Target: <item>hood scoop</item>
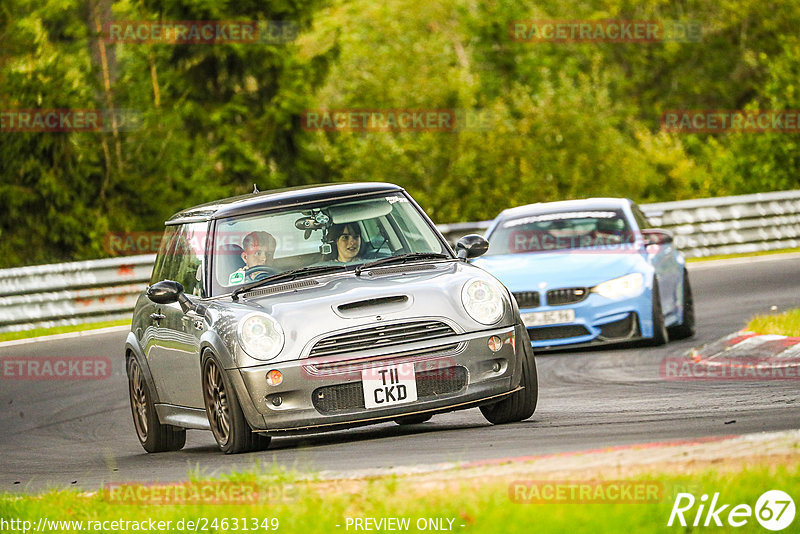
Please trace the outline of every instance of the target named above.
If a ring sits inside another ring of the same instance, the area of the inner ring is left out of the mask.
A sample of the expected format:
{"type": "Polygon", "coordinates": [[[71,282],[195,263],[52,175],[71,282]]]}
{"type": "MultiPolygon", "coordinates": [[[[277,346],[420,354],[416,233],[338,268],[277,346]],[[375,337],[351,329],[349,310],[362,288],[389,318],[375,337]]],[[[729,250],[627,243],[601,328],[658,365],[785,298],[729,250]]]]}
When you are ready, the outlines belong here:
{"type": "Polygon", "coordinates": [[[409,296],[403,295],[392,296],[369,299],[342,304],[335,307],[336,312],[341,316],[347,318],[360,317],[398,311],[407,308],[410,304],[409,296]]]}

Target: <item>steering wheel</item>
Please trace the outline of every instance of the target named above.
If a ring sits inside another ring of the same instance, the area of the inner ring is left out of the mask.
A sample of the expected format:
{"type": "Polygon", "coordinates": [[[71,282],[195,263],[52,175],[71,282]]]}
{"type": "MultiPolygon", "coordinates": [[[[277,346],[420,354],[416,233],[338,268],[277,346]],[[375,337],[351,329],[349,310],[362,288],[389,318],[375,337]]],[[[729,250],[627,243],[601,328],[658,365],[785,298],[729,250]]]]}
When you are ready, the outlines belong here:
{"type": "Polygon", "coordinates": [[[245,274],[245,280],[258,281],[278,273],[278,271],[272,268],[268,267],[264,265],[258,265],[246,269],[245,274]]]}

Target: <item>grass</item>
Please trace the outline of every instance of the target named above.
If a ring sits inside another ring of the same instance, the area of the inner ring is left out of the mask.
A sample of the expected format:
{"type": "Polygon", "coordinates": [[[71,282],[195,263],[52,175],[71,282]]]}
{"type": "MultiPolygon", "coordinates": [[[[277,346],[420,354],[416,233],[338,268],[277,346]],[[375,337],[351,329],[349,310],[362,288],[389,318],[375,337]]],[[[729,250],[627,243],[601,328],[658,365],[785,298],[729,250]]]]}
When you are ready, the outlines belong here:
{"type": "Polygon", "coordinates": [[[766,315],[760,315],[753,318],[747,325],[748,330],[762,334],[770,334],[783,335],[795,337],[800,336],[800,309],[793,309],[780,314],[766,315]]]}
{"type": "Polygon", "coordinates": [[[0,342],[13,340],[30,338],[58,334],[74,332],[91,330],[110,327],[130,325],[130,320],[118,320],[116,321],[107,321],[74,325],[69,325],[47,328],[38,328],[24,331],[0,333],[0,342]]]}
{"type": "Polygon", "coordinates": [[[702,257],[687,258],[687,262],[699,262],[726,259],[752,257],[774,255],[800,252],[800,248],[789,248],[787,249],[781,249],[766,251],[761,251],[746,253],[740,253],[720,255],[714,255],[702,257]]]}
{"type": "MultiPolygon", "coordinates": [[[[631,482],[658,481],[665,489],[663,498],[647,504],[611,503],[578,504],[562,503],[528,504],[514,502],[509,491],[511,481],[489,476],[467,476],[423,483],[416,477],[387,476],[364,480],[304,481],[287,474],[255,472],[233,474],[225,478],[227,484],[257,484],[259,493],[272,496],[264,502],[237,504],[172,505],[145,503],[125,504],[114,502],[108,490],[87,494],[72,490],[54,490],[38,495],[0,494],[0,518],[31,521],[34,529],[40,517],[56,520],[86,521],[171,521],[168,531],[176,532],[178,522],[195,521],[205,522],[209,532],[243,532],[240,519],[247,518],[249,529],[256,518],[262,528],[265,520],[278,519],[279,528],[259,529],[302,534],[355,531],[353,524],[346,528],[348,518],[411,518],[409,531],[416,532],[417,521],[431,518],[440,520],[446,528],[452,519],[452,531],[489,533],[566,532],[572,534],[590,533],[687,532],[693,529],[667,525],[677,492],[689,490],[698,501],[685,515],[691,525],[702,494],[720,493],[718,505],[731,504],[720,517],[724,522],[732,506],[742,503],[753,507],[761,494],[770,489],[780,489],[797,499],[800,494],[800,462],[795,460],[787,465],[754,464],[736,471],[722,473],[709,469],[681,475],[665,471],[637,477],[631,482]],[[233,518],[239,518],[239,529],[233,528],[233,518]],[[228,517],[227,528],[221,522],[228,517]]],[[[726,524],[722,529],[711,527],[714,531],[765,532],[753,516],[744,527],[733,529],[726,524]]],[[[105,524],[102,532],[120,532],[127,529],[105,524]]],[[[48,532],[68,532],[67,528],[51,526],[48,532]]],[[[150,486],[148,495],[159,494],[150,486]]]]}

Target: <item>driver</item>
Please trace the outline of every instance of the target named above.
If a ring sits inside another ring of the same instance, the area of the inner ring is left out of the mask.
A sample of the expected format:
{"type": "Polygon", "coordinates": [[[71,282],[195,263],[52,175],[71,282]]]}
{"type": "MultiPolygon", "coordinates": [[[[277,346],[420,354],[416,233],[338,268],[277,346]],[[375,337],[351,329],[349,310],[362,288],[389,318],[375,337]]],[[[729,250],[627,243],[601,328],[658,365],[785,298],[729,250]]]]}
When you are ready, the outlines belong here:
{"type": "Polygon", "coordinates": [[[263,231],[255,231],[246,235],[243,240],[241,257],[245,265],[231,274],[229,281],[230,284],[236,284],[254,281],[253,275],[264,270],[255,268],[260,267],[264,267],[273,262],[276,245],[276,240],[270,233],[263,231]]]}

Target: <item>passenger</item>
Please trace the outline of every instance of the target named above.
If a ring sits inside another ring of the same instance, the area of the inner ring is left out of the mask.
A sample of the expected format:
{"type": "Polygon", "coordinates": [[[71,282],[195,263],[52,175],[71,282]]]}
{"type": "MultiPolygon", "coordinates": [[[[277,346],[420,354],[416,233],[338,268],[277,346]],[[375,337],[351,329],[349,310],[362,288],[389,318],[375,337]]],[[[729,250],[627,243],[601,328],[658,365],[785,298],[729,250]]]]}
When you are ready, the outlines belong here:
{"type": "Polygon", "coordinates": [[[329,231],[329,240],[336,245],[336,249],[330,259],[335,262],[342,263],[350,263],[362,260],[362,250],[361,229],[357,223],[348,223],[344,224],[334,224],[329,231]]]}

